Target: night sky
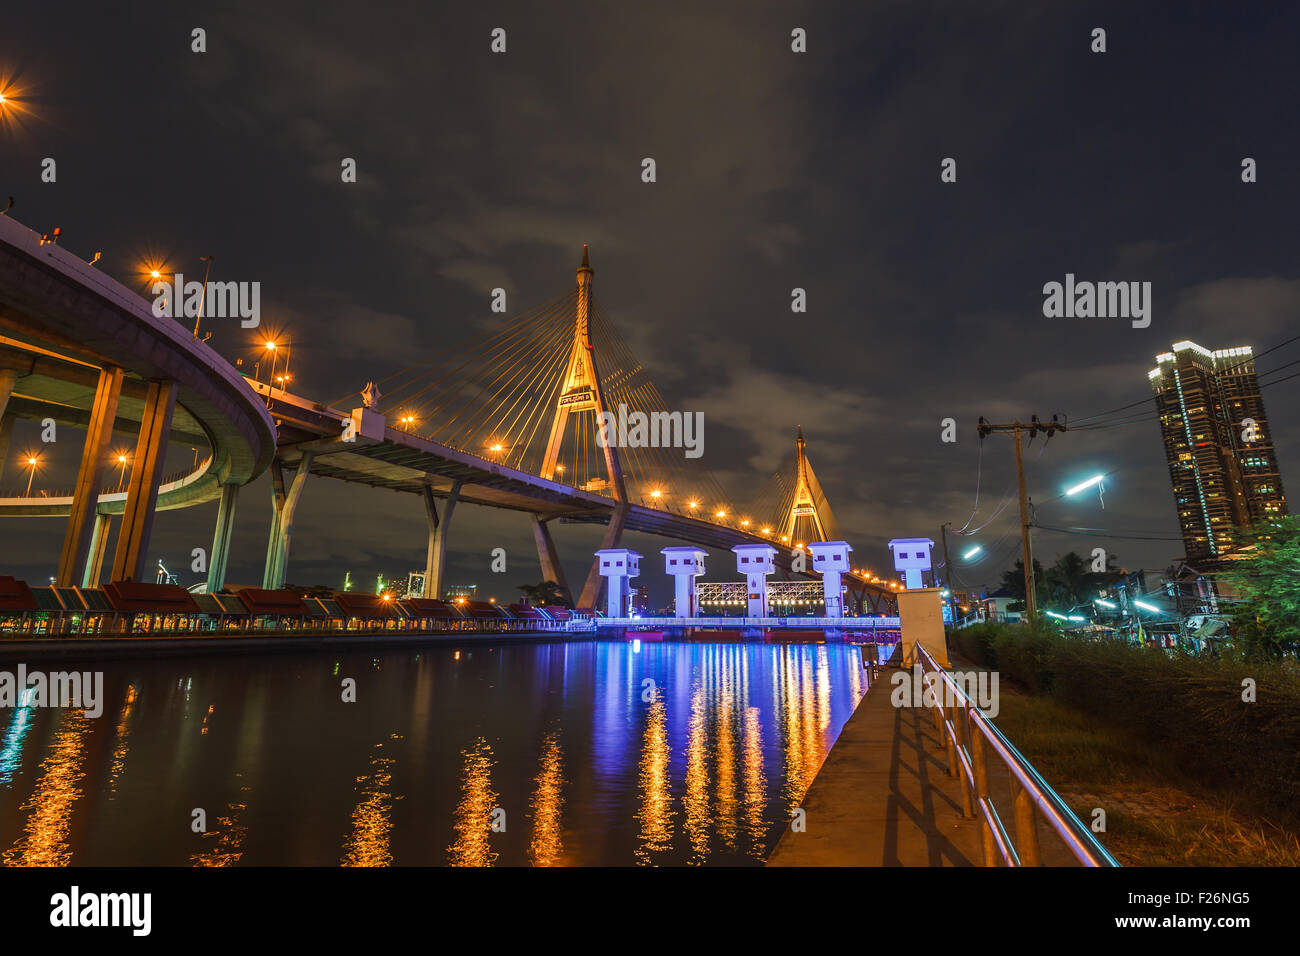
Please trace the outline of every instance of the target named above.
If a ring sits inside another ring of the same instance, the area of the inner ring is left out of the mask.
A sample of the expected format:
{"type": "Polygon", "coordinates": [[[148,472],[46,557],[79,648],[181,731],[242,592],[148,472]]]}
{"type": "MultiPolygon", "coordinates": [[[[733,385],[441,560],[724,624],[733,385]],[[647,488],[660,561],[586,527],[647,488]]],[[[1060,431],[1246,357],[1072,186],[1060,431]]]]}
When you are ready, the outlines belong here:
{"type": "MultiPolygon", "coordinates": [[[[30,110],[0,132],[0,192],[18,199],[11,215],[42,233],[62,226],[64,244],[130,285],[145,255],[165,253],[170,269],[201,279],[200,255],[216,255],[212,279],[261,281],[265,328],[292,335],[294,390],[327,403],[495,323],[489,290],[504,287],[513,313],[571,288],[584,241],[590,244],[596,294],[671,404],[705,414],[705,463],[740,502],[791,453],[796,423],[858,563],[887,572],[885,541],[968,524],[977,486],[976,418],[1087,417],[1149,396],[1146,372],[1174,341],[1265,349],[1295,334],[1300,296],[1293,239],[1297,217],[1296,41],[1300,10],[1281,5],[948,3],[833,4],[371,4],[319,2],[125,5],[26,4],[5,14],[0,70],[30,110]],[[1152,282],[1152,322],[1043,317],[1043,284],[1078,279],[1152,282]],[[340,182],[342,158],[357,159],[358,183],[340,182]],[[58,183],[39,181],[45,156],[58,160],[58,183]],[[207,53],[191,53],[191,28],[207,29],[207,53]],[[807,289],[807,314],[791,313],[792,288],[807,289]],[[1258,161],[1258,183],[1241,182],[1242,158],[1258,161]],[[944,157],[957,159],[957,183],[939,181],[944,157]],[[1107,30],[1107,53],[1090,52],[1093,27],[1107,30]],[[489,51],[494,27],[507,30],[507,53],[489,51]],[[940,442],[942,418],[957,420],[957,442],[940,442]],[[658,182],[641,182],[642,158],[655,158],[658,182]],[[791,52],[793,28],[807,30],[807,53],[791,52]]],[[[1043,525],[1112,529],[1128,538],[1036,534],[1037,554],[1046,565],[1061,551],[1108,547],[1124,567],[1165,568],[1182,548],[1178,532],[1158,427],[1153,421],[1060,435],[1031,449],[1028,477],[1043,525]],[[1105,494],[1053,501],[1069,483],[1108,471],[1105,494]]],[[[340,586],[347,570],[361,588],[423,566],[425,522],[419,499],[318,478],[308,484],[294,532],[289,582],[340,586]]],[[[540,576],[525,516],[461,506],[451,527],[449,584],[472,583],[503,601],[540,576]],[[508,573],[489,573],[492,548],[507,548],[508,573]]],[[[0,518],[5,571],[41,583],[57,566],[62,521],[0,518]]],[[[271,509],[265,476],[241,493],[229,583],[259,584],[271,509]]],[[[187,572],[190,548],[210,546],[215,505],[159,515],[150,552],[187,572]]],[[[1009,506],[976,537],[986,555],[958,572],[961,583],[992,585],[1017,554],[1014,484],[1009,506]]],[[[1285,481],[1299,489],[1300,428],[1293,417],[1300,379],[1264,389],[1285,481]]],[[[986,441],[977,528],[989,518],[1015,475],[1009,436],[986,441]]],[[[583,579],[601,528],[555,527],[573,587],[583,579]]],[[[253,356],[256,338],[233,320],[213,320],[213,346],[226,357],[253,356]]],[[[57,445],[36,482],[71,486],[81,435],[57,445]]],[[[628,534],[624,543],[654,557],[645,576],[661,605],[670,591],[656,552],[673,541],[628,534]]],[[[20,423],[0,485],[23,487],[16,453],[37,440],[35,426],[20,423]]],[[[1261,371],[1296,359],[1298,344],[1261,359],[1261,371]]],[[[734,579],[733,558],[717,555],[709,578],[734,579]]]]}

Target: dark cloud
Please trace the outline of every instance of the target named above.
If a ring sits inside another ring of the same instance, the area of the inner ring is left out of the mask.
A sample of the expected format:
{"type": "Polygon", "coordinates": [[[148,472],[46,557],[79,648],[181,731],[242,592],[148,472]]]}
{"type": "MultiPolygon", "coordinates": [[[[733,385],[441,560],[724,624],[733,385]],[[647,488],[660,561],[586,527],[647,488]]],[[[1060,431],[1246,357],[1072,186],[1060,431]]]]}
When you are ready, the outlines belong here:
{"type": "MultiPolygon", "coordinates": [[[[268,312],[294,336],[294,379],[302,392],[331,401],[492,324],[488,291],[504,287],[513,311],[556,297],[571,285],[583,241],[592,247],[596,295],[670,401],[706,413],[706,463],[739,501],[792,450],[793,426],[802,423],[819,476],[862,563],[884,569],[883,541],[967,522],[981,472],[978,528],[996,508],[1013,473],[1008,440],[991,438],[981,457],[973,423],[1060,412],[1076,419],[1144,398],[1154,354],[1187,337],[1212,347],[1281,342],[1296,327],[1294,125],[1290,122],[1296,10],[1187,6],[1133,10],[1131,4],[699,4],[423,5],[381,10],[353,4],[229,4],[219,11],[171,4],[69,17],[52,4],[6,16],[7,49],[26,52],[23,77],[39,93],[42,118],[0,152],[0,179],[20,200],[14,215],[36,228],[63,225],[68,246],[104,253],[103,268],[124,277],[144,246],[163,246],[190,273],[212,252],[221,278],[260,279],[268,312]],[[1045,320],[1041,286],[1066,275],[1153,282],[1154,322],[1142,331],[1121,320],[1045,320]],[[57,187],[37,182],[38,161],[49,154],[61,161],[57,187]],[[189,53],[192,26],[208,27],[208,54],[189,53]],[[1088,53],[1089,31],[1107,28],[1110,53],[1088,53]],[[809,53],[789,52],[791,27],[808,28],[809,53]],[[1240,184],[1239,162],[1258,158],[1260,183],[1240,184]],[[489,53],[489,30],[508,30],[508,54],[489,53]],[[958,183],[939,183],[939,160],[957,158],[958,183]],[[358,160],[357,185],[337,181],[342,158],[358,160]],[[940,420],[957,419],[959,442],[939,443],[940,420]],[[807,289],[809,312],[790,313],[791,288],[807,289]],[[660,181],[641,184],[640,162],[654,157],[660,181]]],[[[1177,529],[1156,425],[1143,421],[1123,428],[1058,435],[1028,469],[1044,523],[1171,533],[1177,529]],[[1104,500],[1049,502],[1070,480],[1096,470],[1113,472],[1104,500]]],[[[291,577],[302,582],[405,571],[423,562],[423,514],[416,500],[314,479],[296,527],[291,577]]],[[[484,578],[491,546],[520,555],[510,586],[537,576],[525,518],[465,507],[455,518],[452,579],[484,578]]],[[[270,497],[262,479],[241,497],[233,579],[259,579],[270,497]]],[[[7,567],[37,579],[54,563],[62,530],[50,523],[3,521],[0,533],[31,542],[7,567]]],[[[1130,565],[1162,566],[1178,552],[1174,542],[1042,535],[1041,554],[1103,543],[1130,565]]],[[[177,557],[210,536],[211,507],[159,518],[154,549],[177,557]]],[[[1296,472],[1300,429],[1292,420],[1296,381],[1266,391],[1285,473],[1296,472]]],[[[993,555],[969,575],[993,581],[1016,548],[1014,499],[982,533],[993,555]]],[[[598,533],[569,525],[557,531],[574,579],[598,533]]],[[[248,333],[219,326],[213,343],[230,358],[252,354],[248,333]]],[[[1265,369],[1295,358],[1294,347],[1265,358],[1265,369]]],[[[645,553],[666,542],[634,540],[645,553]]]]}

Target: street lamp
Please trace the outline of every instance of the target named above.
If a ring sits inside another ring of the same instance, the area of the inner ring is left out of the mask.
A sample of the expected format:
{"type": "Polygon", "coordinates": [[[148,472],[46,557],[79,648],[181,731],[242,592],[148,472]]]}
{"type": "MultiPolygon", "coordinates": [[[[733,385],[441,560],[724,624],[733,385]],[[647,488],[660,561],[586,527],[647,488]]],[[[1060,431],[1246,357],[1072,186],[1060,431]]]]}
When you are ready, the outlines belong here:
{"type": "Polygon", "coordinates": [[[982,545],[976,545],[969,549],[964,553],[963,558],[965,560],[969,560],[983,551],[982,545]]]}
{"type": "Polygon", "coordinates": [[[193,336],[197,339],[201,320],[204,314],[206,292],[211,266],[214,256],[209,255],[200,257],[207,264],[205,270],[205,276],[201,293],[198,311],[193,332],[193,336]]]}
{"type": "Polygon", "coordinates": [[[1095,485],[1099,485],[1104,479],[1105,475],[1098,474],[1073,487],[1066,490],[1064,494],[1067,496],[1072,496],[1095,485]]]}
{"type": "Polygon", "coordinates": [[[30,468],[29,479],[25,496],[30,497],[32,484],[34,477],[34,473],[39,463],[39,457],[34,454],[29,454],[26,462],[30,468]]]}
{"type": "Polygon", "coordinates": [[[1163,613],[1162,609],[1140,600],[1134,600],[1132,603],[1139,608],[1154,613],[1163,613]]]}
{"type": "Polygon", "coordinates": [[[116,459],[120,467],[119,476],[119,487],[124,484],[124,474],[125,466],[129,459],[127,455],[123,452],[117,452],[116,459]]]}

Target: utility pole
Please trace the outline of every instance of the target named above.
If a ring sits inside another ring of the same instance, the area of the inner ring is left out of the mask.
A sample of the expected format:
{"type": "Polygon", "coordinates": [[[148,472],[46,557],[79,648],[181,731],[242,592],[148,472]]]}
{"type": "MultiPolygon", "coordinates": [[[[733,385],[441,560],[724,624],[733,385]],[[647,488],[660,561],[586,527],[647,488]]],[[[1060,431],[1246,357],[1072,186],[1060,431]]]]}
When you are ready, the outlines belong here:
{"type": "Polygon", "coordinates": [[[941,525],[941,534],[944,557],[944,583],[948,592],[948,599],[952,614],[952,625],[957,626],[956,603],[955,593],[953,589],[952,572],[948,549],[946,529],[951,522],[946,522],[941,525]]]}
{"type": "Polygon", "coordinates": [[[1036,586],[1032,552],[1030,500],[1027,495],[1023,463],[1022,431],[1028,429],[1032,441],[1041,428],[1049,438],[1056,432],[1068,429],[1054,414],[1051,423],[1043,424],[1036,415],[1032,415],[1029,426],[1017,421],[1008,424],[992,425],[981,416],[978,423],[978,432],[981,440],[992,432],[1012,432],[1014,438],[1021,524],[1022,554],[1026,592],[1026,618],[1032,621],[1037,615],[1036,586]]]}

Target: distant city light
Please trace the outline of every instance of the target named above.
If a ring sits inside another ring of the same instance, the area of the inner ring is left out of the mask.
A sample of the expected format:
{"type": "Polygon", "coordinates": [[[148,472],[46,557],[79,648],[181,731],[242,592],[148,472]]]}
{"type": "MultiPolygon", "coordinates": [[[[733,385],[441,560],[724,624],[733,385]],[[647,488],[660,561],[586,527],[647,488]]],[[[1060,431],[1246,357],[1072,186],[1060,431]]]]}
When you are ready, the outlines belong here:
{"type": "Polygon", "coordinates": [[[1075,486],[1069,489],[1065,493],[1066,496],[1071,496],[1088,488],[1101,483],[1104,479],[1105,475],[1098,474],[1075,486]]]}

